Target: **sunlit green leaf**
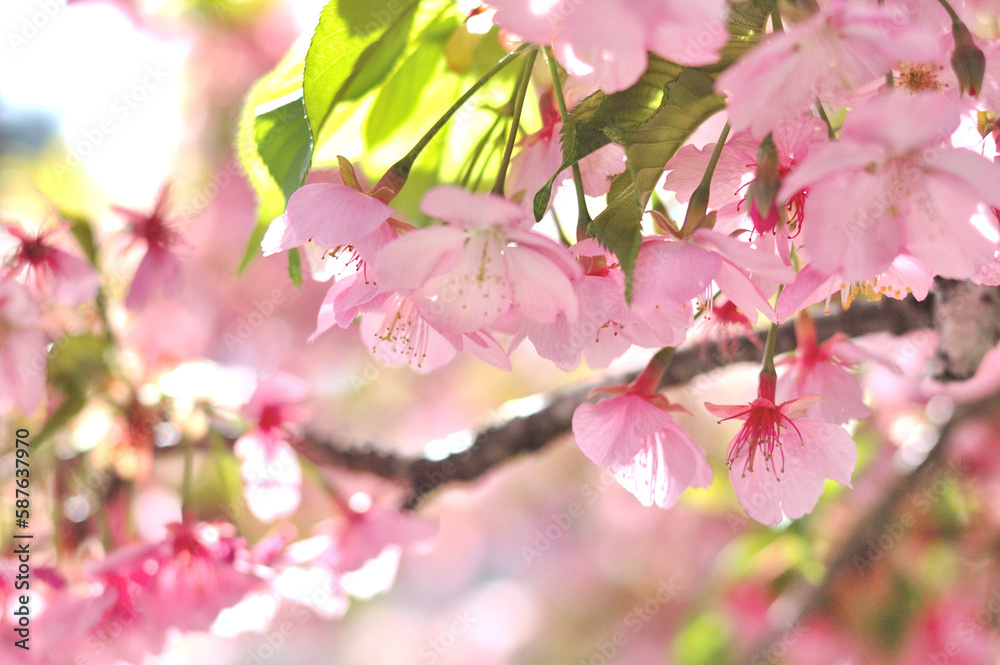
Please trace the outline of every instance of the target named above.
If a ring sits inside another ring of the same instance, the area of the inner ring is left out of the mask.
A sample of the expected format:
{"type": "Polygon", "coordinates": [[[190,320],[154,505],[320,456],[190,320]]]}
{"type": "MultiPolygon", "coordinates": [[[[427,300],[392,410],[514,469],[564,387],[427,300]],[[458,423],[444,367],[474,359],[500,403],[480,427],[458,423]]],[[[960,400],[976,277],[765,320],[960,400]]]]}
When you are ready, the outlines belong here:
{"type": "Polygon", "coordinates": [[[297,97],[281,105],[258,115],[255,120],[255,136],[258,152],[271,177],[279,186],[286,202],[304,181],[310,165],[312,150],[312,139],[305,114],[305,108],[301,97],[297,97]]]}
{"type": "MultiPolygon", "coordinates": [[[[385,141],[411,118],[419,105],[422,94],[434,75],[439,63],[442,59],[445,40],[459,25],[457,17],[452,16],[434,26],[437,38],[421,36],[419,45],[389,78],[379,91],[366,119],[365,130],[365,141],[370,148],[385,141]]],[[[431,27],[425,33],[430,33],[431,27]]]]}
{"type": "Polygon", "coordinates": [[[324,8],[307,52],[303,77],[303,88],[305,107],[314,139],[318,139],[327,120],[338,103],[364,95],[388,75],[405,49],[418,1],[403,3],[399,0],[331,0],[324,8]]]}
{"type": "Polygon", "coordinates": [[[258,205],[257,222],[249,240],[239,270],[244,270],[260,253],[260,242],[269,223],[284,211],[285,197],[281,187],[276,183],[258,151],[256,122],[259,109],[273,107],[277,100],[288,98],[302,88],[303,53],[301,49],[293,49],[275,68],[256,83],[246,97],[240,116],[237,137],[237,152],[240,164],[245,172],[257,196],[258,205]]]}
{"type": "Polygon", "coordinates": [[[727,618],[720,613],[713,611],[708,611],[694,617],[678,634],[674,642],[673,652],[674,660],[679,665],[712,665],[729,661],[726,657],[731,636],[731,629],[727,618]]]}

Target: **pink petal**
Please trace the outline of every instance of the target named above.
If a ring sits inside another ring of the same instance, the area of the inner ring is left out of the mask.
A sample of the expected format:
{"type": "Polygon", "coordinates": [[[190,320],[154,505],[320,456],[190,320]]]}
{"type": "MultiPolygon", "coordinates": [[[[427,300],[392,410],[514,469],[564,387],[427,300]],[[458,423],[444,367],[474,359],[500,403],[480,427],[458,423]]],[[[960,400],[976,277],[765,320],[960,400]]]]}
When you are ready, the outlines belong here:
{"type": "Polygon", "coordinates": [[[463,335],[463,341],[462,350],[479,359],[503,371],[512,371],[512,366],[508,354],[491,334],[483,331],[475,331],[463,335]]]}
{"type": "Polygon", "coordinates": [[[322,183],[305,185],[294,192],[288,203],[285,217],[287,225],[292,229],[296,245],[301,245],[310,240],[324,248],[332,248],[347,245],[373,232],[393,214],[392,209],[381,201],[358,191],[346,185],[322,183]]]}
{"type": "Polygon", "coordinates": [[[261,242],[261,248],[265,257],[283,251],[293,248],[302,244],[297,238],[293,228],[289,223],[287,214],[283,214],[272,221],[269,226],[261,242]]]}
{"type": "Polygon", "coordinates": [[[616,467],[628,464],[641,450],[644,439],[663,429],[672,423],[670,415],[643,398],[632,394],[625,394],[602,401],[596,404],[584,403],[574,412],[572,423],[577,443],[583,452],[594,462],[604,467],[616,467]]]}
{"type": "Polygon", "coordinates": [[[704,405],[706,410],[721,421],[735,418],[739,418],[745,420],[749,414],[751,408],[749,404],[743,405],[718,405],[713,403],[705,402],[704,405]]]}
{"type": "MultiPolygon", "coordinates": [[[[544,255],[525,247],[513,246],[506,249],[504,256],[510,281],[512,303],[525,318],[538,323],[553,323],[559,314],[564,314],[569,321],[576,321],[579,311],[578,298],[571,281],[559,266],[547,260],[544,255]]],[[[572,257],[567,250],[566,255],[572,257]]]]}
{"type": "Polygon", "coordinates": [[[442,274],[453,268],[459,259],[463,247],[469,235],[457,228],[437,225],[415,230],[401,236],[383,248],[379,253],[373,264],[373,274],[383,289],[398,291],[405,294],[421,288],[431,277],[442,274]]]}
{"type": "MultiPolygon", "coordinates": [[[[455,333],[464,333],[479,330],[507,311],[511,303],[511,287],[503,254],[506,242],[498,232],[484,231],[471,234],[463,249],[457,255],[457,261],[448,273],[428,279],[420,292],[423,297],[417,302],[422,315],[439,330],[445,329],[455,333]]],[[[380,258],[382,262],[396,245],[391,245],[384,250],[380,258]]]]}
{"type": "Polygon", "coordinates": [[[657,505],[662,508],[670,508],[676,503],[681,493],[689,487],[707,487],[711,482],[713,474],[702,449],[676,423],[671,423],[666,428],[643,440],[643,446],[630,463],[615,470],[615,479],[645,506],[657,505]]]}
{"type": "Polygon", "coordinates": [[[495,194],[475,194],[459,186],[441,185],[427,192],[421,200],[421,210],[427,215],[444,220],[461,229],[470,229],[498,224],[503,229],[530,227],[533,221],[522,207],[512,201],[495,194]]]}

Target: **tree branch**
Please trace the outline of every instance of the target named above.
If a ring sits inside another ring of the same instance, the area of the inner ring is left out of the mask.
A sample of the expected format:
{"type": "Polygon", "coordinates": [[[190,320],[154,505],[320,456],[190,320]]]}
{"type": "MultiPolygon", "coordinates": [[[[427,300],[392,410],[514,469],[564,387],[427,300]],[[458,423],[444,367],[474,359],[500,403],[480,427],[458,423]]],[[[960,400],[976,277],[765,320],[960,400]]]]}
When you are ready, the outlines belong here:
{"type": "MultiPolygon", "coordinates": [[[[445,484],[476,479],[497,466],[521,454],[537,451],[570,431],[572,415],[597,383],[558,392],[550,397],[545,407],[527,416],[517,417],[482,430],[468,449],[437,460],[414,456],[406,456],[373,447],[346,447],[310,433],[296,443],[298,451],[316,464],[368,473],[399,484],[411,492],[405,507],[412,508],[428,493],[445,484]]],[[[818,341],[824,341],[839,332],[851,337],[878,332],[887,332],[897,335],[932,327],[933,317],[928,301],[918,302],[910,297],[903,300],[886,299],[876,302],[857,302],[850,308],[819,318],[815,321],[818,341]]],[[[686,384],[695,377],[734,363],[759,361],[760,348],[744,335],[731,343],[708,342],[703,351],[699,344],[694,344],[676,353],[661,382],[661,388],[686,384]]],[[[780,353],[795,349],[795,335],[792,321],[780,326],[776,349],[780,353]]],[[[601,385],[623,384],[634,380],[636,372],[607,378],[601,385]]]]}

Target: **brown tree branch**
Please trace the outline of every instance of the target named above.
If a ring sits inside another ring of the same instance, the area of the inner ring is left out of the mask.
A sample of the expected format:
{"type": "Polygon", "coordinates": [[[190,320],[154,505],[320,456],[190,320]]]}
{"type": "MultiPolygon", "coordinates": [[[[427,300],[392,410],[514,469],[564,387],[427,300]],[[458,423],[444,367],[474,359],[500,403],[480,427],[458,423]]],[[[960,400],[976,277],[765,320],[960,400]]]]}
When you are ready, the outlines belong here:
{"type": "MultiPolygon", "coordinates": [[[[537,451],[570,431],[573,412],[588,396],[594,384],[557,392],[550,397],[545,407],[528,416],[516,417],[480,431],[470,448],[438,460],[403,455],[373,447],[347,447],[311,433],[296,443],[299,452],[316,464],[367,473],[398,483],[411,493],[406,506],[412,508],[428,493],[445,484],[476,479],[497,466],[521,454],[537,451]]],[[[932,327],[932,310],[927,302],[916,302],[912,297],[902,300],[886,299],[876,302],[857,302],[850,308],[816,319],[817,338],[821,342],[840,332],[852,337],[877,332],[887,332],[897,335],[932,327]]],[[[761,350],[747,337],[740,337],[733,343],[709,342],[703,351],[699,343],[695,343],[677,352],[661,383],[661,388],[686,384],[696,377],[734,363],[759,361],[761,350]]],[[[776,348],[779,353],[795,349],[795,336],[792,322],[780,326],[776,348]]],[[[602,385],[629,383],[636,377],[634,373],[607,378],[602,385]]]]}

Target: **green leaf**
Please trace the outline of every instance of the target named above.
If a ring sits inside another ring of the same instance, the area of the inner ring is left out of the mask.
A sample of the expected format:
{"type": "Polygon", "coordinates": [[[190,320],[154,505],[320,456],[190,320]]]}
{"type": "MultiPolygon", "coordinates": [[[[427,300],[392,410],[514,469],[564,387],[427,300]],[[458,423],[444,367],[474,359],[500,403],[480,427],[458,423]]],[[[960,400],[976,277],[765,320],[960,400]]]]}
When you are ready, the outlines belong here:
{"type": "Polygon", "coordinates": [[[257,125],[258,109],[272,107],[277,100],[290,96],[302,87],[303,52],[293,49],[274,69],[259,80],[252,88],[245,99],[239,121],[237,135],[237,154],[240,163],[258,198],[257,223],[251,235],[238,271],[243,271],[261,253],[260,244],[269,223],[285,210],[285,196],[281,188],[274,180],[258,149],[257,138],[257,125]]]}
{"type": "Polygon", "coordinates": [[[302,185],[308,172],[311,160],[313,143],[302,98],[299,96],[279,106],[257,115],[254,125],[256,143],[258,152],[272,179],[279,185],[286,203],[294,191],[302,185]]]}
{"type": "Polygon", "coordinates": [[[411,118],[419,105],[421,96],[437,70],[439,61],[443,58],[445,40],[460,24],[457,17],[451,16],[439,22],[445,26],[434,25],[435,33],[430,33],[431,27],[421,35],[421,42],[380,89],[366,119],[365,130],[365,140],[368,147],[374,147],[385,141],[411,118]],[[439,35],[436,39],[424,37],[429,33],[439,35]]]}
{"type": "Polygon", "coordinates": [[[638,207],[635,185],[630,184],[622,190],[618,197],[608,203],[607,207],[588,225],[588,233],[597,239],[601,245],[615,253],[619,263],[626,276],[625,294],[626,300],[630,303],[632,287],[632,277],[642,238],[640,224],[642,212],[638,207]]]}
{"type": "Polygon", "coordinates": [[[725,107],[725,99],[714,93],[714,78],[699,70],[687,69],[674,81],[668,85],[660,108],[641,127],[628,129],[606,128],[606,133],[625,148],[629,170],[636,186],[637,200],[641,212],[648,200],[650,192],[663,174],[664,166],[693,132],[708,118],[725,107]]]}
{"type": "Polygon", "coordinates": [[[303,279],[302,274],[302,266],[300,252],[298,248],[291,248],[288,253],[288,273],[291,280],[296,287],[296,288],[301,289],[303,279]]]}
{"type": "Polygon", "coordinates": [[[318,140],[324,125],[338,103],[362,96],[387,77],[400,55],[404,52],[419,0],[402,5],[401,0],[331,0],[323,9],[306,56],[303,78],[303,88],[305,108],[314,140],[318,140]]]}
{"type": "MultiPolygon", "coordinates": [[[[657,72],[658,80],[663,82],[663,94],[658,108],[639,123],[631,122],[608,123],[603,116],[596,118],[601,130],[609,139],[622,145],[626,152],[631,184],[609,199],[608,207],[590,223],[588,230],[604,246],[615,253],[626,276],[626,298],[630,301],[634,266],[641,240],[641,220],[651,193],[663,173],[664,166],[693,132],[709,117],[724,108],[725,100],[714,92],[715,75],[760,40],[768,17],[774,6],[774,0],[749,0],[732,5],[729,27],[732,38],[723,50],[720,64],[704,68],[683,68],[651,57],[650,70],[657,72]]],[[[564,162],[583,156],[574,151],[567,153],[566,130],[564,126],[564,162]]],[[[540,198],[545,188],[536,196],[535,211],[538,216],[540,198]]],[[[583,120],[584,124],[596,122],[592,117],[583,120]]],[[[638,114],[634,108],[629,118],[634,119],[638,114]]],[[[572,128],[573,132],[580,134],[581,128],[572,128]]],[[[609,103],[614,94],[602,103],[609,103]]],[[[615,117],[609,110],[606,117],[615,117]]]]}
{"type": "Polygon", "coordinates": [[[701,68],[704,72],[719,73],[756,45],[764,34],[767,20],[776,7],[776,0],[747,0],[743,2],[735,2],[731,4],[728,25],[730,39],[720,52],[720,62],[701,68]]]}
{"type": "Polygon", "coordinates": [[[625,148],[632,183],[623,189],[591,223],[587,229],[603,246],[615,253],[626,276],[626,299],[630,301],[632,286],[632,273],[641,241],[641,220],[652,190],[663,173],[664,166],[695,129],[710,116],[724,107],[724,100],[713,92],[714,79],[706,73],[692,69],[686,69],[667,87],[661,106],[648,121],[638,128],[622,130],[606,128],[606,133],[625,148]]]}
{"type": "Polygon", "coordinates": [[[610,95],[598,91],[585,99],[568,112],[561,131],[563,161],[552,177],[535,195],[533,210],[537,221],[543,216],[551,197],[551,190],[557,175],[574,163],[611,142],[610,133],[640,126],[653,114],[660,104],[666,87],[678,78],[685,68],[650,54],[648,68],[641,78],[629,89],[610,95]]]}

